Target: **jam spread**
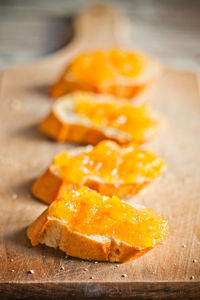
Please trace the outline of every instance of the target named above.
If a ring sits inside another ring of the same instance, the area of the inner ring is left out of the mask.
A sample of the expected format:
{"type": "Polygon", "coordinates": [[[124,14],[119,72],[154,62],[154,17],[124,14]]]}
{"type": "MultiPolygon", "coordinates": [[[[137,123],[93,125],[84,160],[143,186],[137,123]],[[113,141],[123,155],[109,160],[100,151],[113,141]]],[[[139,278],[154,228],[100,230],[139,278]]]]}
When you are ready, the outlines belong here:
{"type": "Polygon", "coordinates": [[[111,183],[123,184],[124,183],[139,183],[151,181],[165,171],[166,166],[163,160],[158,156],[146,150],[140,148],[134,144],[130,144],[127,146],[120,146],[114,142],[105,140],[94,147],[92,147],[90,151],[81,153],[81,154],[74,156],[70,155],[68,152],[64,152],[57,156],[55,158],[53,163],[58,169],[62,178],[67,182],[76,183],[84,182],[84,179],[88,177],[96,177],[100,178],[104,181],[111,183]]]}
{"type": "Polygon", "coordinates": [[[128,103],[122,100],[117,101],[115,100],[109,101],[109,98],[104,100],[102,97],[100,102],[94,95],[87,93],[74,93],[75,109],[75,113],[85,116],[91,120],[95,125],[105,127],[111,127],[119,130],[126,133],[130,134],[135,142],[139,143],[143,142],[149,138],[157,131],[158,127],[158,121],[153,117],[149,107],[147,104],[137,105],[128,103]]]}
{"type": "Polygon", "coordinates": [[[110,80],[116,84],[122,81],[124,77],[131,79],[135,78],[145,68],[148,63],[148,60],[146,56],[140,53],[131,52],[120,49],[111,49],[109,50],[101,51],[97,51],[89,53],[85,53],[80,55],[76,57],[67,70],[71,75],[81,82],[84,82],[85,84],[100,87],[107,84],[110,84],[110,80]]]}
{"type": "Polygon", "coordinates": [[[167,223],[164,217],[150,209],[144,208],[139,209],[131,205],[126,203],[115,196],[111,198],[103,196],[96,192],[86,187],[83,187],[75,191],[67,192],[59,199],[53,202],[53,203],[49,208],[49,216],[60,219],[67,222],[67,223],[73,231],[79,232],[88,235],[101,235],[118,239],[139,248],[144,248],[153,247],[164,239],[167,235],[167,223]]]}

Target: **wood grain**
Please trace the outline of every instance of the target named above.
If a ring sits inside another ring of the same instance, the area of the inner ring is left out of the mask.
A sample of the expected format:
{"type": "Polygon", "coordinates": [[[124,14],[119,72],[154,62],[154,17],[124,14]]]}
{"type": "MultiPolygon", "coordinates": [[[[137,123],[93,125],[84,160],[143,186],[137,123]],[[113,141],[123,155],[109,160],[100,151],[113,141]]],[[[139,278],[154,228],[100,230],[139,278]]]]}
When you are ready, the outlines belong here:
{"type": "MultiPolygon", "coordinates": [[[[143,49],[157,56],[166,63],[184,70],[200,71],[200,41],[199,37],[200,19],[199,15],[200,7],[200,1],[196,0],[171,0],[163,1],[153,0],[149,1],[133,0],[109,0],[105,2],[112,2],[125,12],[130,17],[131,33],[130,44],[135,47],[143,49]]],[[[92,0],[76,0],[72,1],[58,0],[25,0],[0,1],[0,68],[7,66],[12,63],[18,63],[32,60],[51,53],[63,45],[67,40],[71,32],[67,18],[67,16],[71,16],[84,6],[89,4],[92,0]]]]}
{"type": "Polygon", "coordinates": [[[46,138],[38,129],[38,123],[48,112],[52,103],[48,96],[48,88],[55,79],[65,63],[73,57],[76,53],[85,48],[118,43],[123,43],[123,38],[118,35],[118,31],[128,29],[126,20],[109,10],[101,8],[96,10],[96,16],[102,20],[99,24],[94,17],[95,12],[87,11],[76,20],[76,37],[69,47],[42,61],[19,67],[6,69],[1,77],[0,90],[0,112],[1,128],[0,141],[1,145],[0,152],[0,240],[0,294],[2,298],[17,297],[38,299],[43,297],[60,299],[88,297],[93,298],[106,297],[115,299],[124,297],[148,299],[157,298],[176,298],[198,299],[200,292],[200,207],[199,199],[200,189],[200,158],[199,154],[200,144],[200,97],[195,74],[166,69],[163,75],[154,90],[154,96],[151,100],[155,107],[164,114],[168,120],[168,126],[165,132],[149,145],[164,157],[168,165],[168,172],[146,188],[136,197],[131,201],[139,201],[143,204],[165,215],[169,222],[169,236],[166,241],[144,256],[134,261],[119,265],[108,263],[95,263],[67,257],[61,251],[43,246],[31,247],[25,233],[26,228],[47,206],[33,198],[30,194],[30,188],[34,179],[41,174],[51,161],[54,155],[58,153],[63,149],[77,147],[71,144],[58,144],[46,138]],[[34,270],[34,274],[29,274],[27,270],[34,270]],[[126,278],[120,277],[124,273],[128,274],[126,278]],[[99,39],[94,38],[97,31],[99,39]],[[92,281],[89,276],[95,276],[92,281]],[[198,261],[193,263],[194,258],[198,261]],[[64,266],[64,270],[59,269],[64,266]]]}

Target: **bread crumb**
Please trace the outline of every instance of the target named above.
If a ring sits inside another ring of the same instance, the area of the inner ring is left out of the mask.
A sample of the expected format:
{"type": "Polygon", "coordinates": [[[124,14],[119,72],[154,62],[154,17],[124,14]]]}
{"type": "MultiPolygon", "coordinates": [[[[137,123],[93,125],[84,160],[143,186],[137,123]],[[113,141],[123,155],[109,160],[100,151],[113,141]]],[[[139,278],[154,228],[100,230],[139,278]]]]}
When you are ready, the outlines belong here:
{"type": "Polygon", "coordinates": [[[85,271],[89,271],[86,267],[84,270],[85,271]]]}
{"type": "Polygon", "coordinates": [[[29,275],[30,274],[34,274],[34,270],[28,270],[29,275]]]}
{"type": "Polygon", "coordinates": [[[127,277],[127,274],[122,274],[121,277],[123,277],[123,278],[127,277]]]}
{"type": "Polygon", "coordinates": [[[192,262],[195,263],[198,261],[195,259],[193,259],[192,262]]]}
{"type": "Polygon", "coordinates": [[[60,270],[65,270],[64,266],[62,266],[61,265],[60,270]]]}
{"type": "Polygon", "coordinates": [[[94,279],[94,276],[90,276],[90,279],[94,279]]]}
{"type": "Polygon", "coordinates": [[[193,280],[194,278],[194,276],[192,276],[191,275],[190,280],[193,280]]]}
{"type": "Polygon", "coordinates": [[[12,198],[15,199],[17,198],[17,194],[13,193],[15,194],[12,194],[12,198]]]}
{"type": "Polygon", "coordinates": [[[12,258],[11,257],[10,262],[13,262],[15,260],[12,258]]]}

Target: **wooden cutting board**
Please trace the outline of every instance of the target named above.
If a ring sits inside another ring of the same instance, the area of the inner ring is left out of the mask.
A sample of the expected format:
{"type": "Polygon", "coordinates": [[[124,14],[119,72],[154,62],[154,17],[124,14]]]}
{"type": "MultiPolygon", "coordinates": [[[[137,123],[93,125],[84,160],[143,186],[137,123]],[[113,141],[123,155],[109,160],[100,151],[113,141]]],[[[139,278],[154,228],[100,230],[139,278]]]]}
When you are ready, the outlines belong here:
{"type": "Polygon", "coordinates": [[[200,295],[200,144],[200,98],[196,74],[165,69],[162,77],[154,89],[152,100],[154,107],[165,115],[168,121],[168,125],[164,133],[149,145],[164,157],[168,165],[167,173],[146,188],[136,197],[131,201],[139,201],[143,204],[165,215],[169,223],[169,236],[166,241],[144,256],[136,260],[119,265],[111,263],[95,263],[67,257],[61,251],[43,246],[32,247],[25,233],[27,227],[47,206],[31,196],[30,191],[33,180],[42,173],[51,161],[54,155],[58,153],[63,149],[76,147],[71,144],[59,144],[46,138],[38,129],[38,124],[50,109],[52,102],[48,95],[48,88],[68,61],[82,49],[125,43],[127,39],[125,35],[128,31],[128,22],[123,16],[108,8],[100,6],[89,9],[76,18],[75,27],[75,40],[66,48],[52,56],[31,64],[7,69],[1,74],[0,83],[0,224],[0,295],[1,299],[12,297],[22,297],[28,299],[37,299],[41,297],[62,299],[87,297],[91,299],[100,297],[117,299],[123,297],[149,299],[174,298],[199,299],[200,295]],[[34,274],[29,274],[27,270],[34,270],[34,274]],[[125,278],[120,276],[127,273],[125,278]],[[59,269],[64,265],[64,270],[59,269]],[[94,276],[93,281],[89,276],[94,276]]]}

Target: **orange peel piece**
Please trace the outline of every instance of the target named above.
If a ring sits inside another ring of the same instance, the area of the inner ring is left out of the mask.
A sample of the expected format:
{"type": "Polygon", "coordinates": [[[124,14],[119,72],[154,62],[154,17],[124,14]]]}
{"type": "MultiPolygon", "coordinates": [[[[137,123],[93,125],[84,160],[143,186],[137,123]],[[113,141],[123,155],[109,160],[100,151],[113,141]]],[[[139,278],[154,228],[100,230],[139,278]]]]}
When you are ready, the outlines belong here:
{"type": "Polygon", "coordinates": [[[65,190],[69,190],[76,187],[87,186],[99,192],[104,195],[110,196],[115,195],[121,198],[129,198],[137,193],[146,185],[165,172],[166,168],[166,164],[160,157],[149,151],[140,148],[134,144],[130,144],[126,146],[120,146],[112,141],[101,141],[98,145],[85,147],[83,150],[77,153],[66,151],[55,157],[53,162],[43,175],[34,183],[32,190],[34,196],[48,203],[50,203],[58,197],[62,195],[65,190]]]}
{"type": "Polygon", "coordinates": [[[147,208],[137,205],[129,204],[114,196],[110,198],[102,195],[86,187],[83,187],[77,190],[64,193],[61,198],[53,202],[33,224],[28,228],[27,233],[32,245],[34,246],[40,243],[45,244],[51,247],[58,247],[67,254],[73,256],[91,260],[109,261],[116,262],[124,262],[138,257],[144,254],[150,250],[165,239],[167,235],[167,222],[163,216],[147,208]]]}
{"type": "Polygon", "coordinates": [[[145,104],[134,104],[125,100],[120,100],[116,101],[115,97],[106,95],[97,95],[90,93],[77,92],[70,95],[66,96],[55,102],[50,113],[43,121],[40,126],[41,130],[50,137],[59,141],[69,141],[74,142],[95,144],[104,139],[111,139],[121,144],[129,143],[133,141],[139,144],[147,141],[153,137],[162,129],[165,122],[163,117],[152,111],[149,105],[145,104]]]}
{"type": "Polygon", "coordinates": [[[51,90],[51,96],[57,98],[65,94],[77,91],[87,91],[104,94],[110,94],[126,98],[132,98],[142,91],[160,75],[162,69],[161,64],[158,60],[143,53],[129,50],[122,49],[118,48],[119,49],[109,49],[89,52],[78,55],[67,67],[57,82],[53,86],[51,90]]]}

